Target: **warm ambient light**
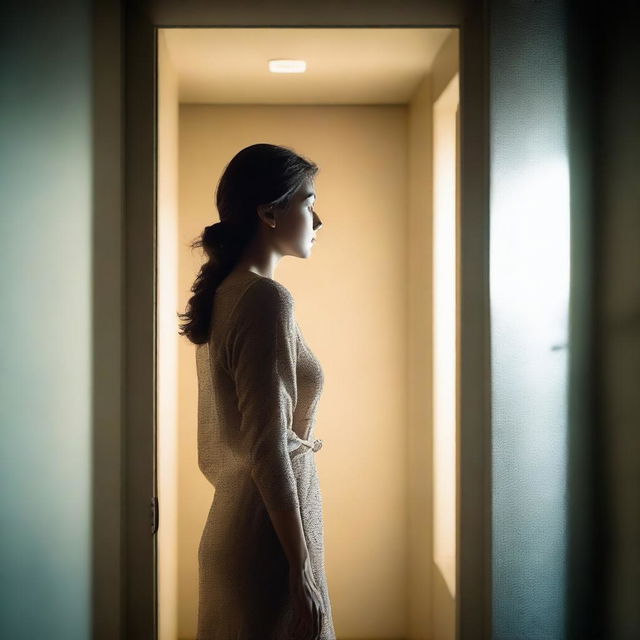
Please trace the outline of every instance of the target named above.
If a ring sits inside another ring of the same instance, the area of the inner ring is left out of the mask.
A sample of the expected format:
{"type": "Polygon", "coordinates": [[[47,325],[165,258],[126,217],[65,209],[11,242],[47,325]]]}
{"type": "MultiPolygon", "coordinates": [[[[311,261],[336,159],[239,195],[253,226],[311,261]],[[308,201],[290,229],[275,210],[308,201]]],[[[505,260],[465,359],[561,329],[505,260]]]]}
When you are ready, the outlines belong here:
{"type": "Polygon", "coordinates": [[[302,60],[282,59],[274,59],[269,61],[269,71],[276,73],[301,73],[306,71],[306,61],[302,60]]]}

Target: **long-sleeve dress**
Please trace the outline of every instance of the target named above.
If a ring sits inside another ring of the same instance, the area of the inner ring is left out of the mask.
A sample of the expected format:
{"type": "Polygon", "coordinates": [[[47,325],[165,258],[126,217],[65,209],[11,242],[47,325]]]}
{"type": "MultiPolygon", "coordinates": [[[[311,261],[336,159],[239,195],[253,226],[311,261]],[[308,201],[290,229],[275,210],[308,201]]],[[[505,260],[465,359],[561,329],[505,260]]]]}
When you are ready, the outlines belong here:
{"type": "Polygon", "coordinates": [[[325,615],[321,640],[336,640],[324,564],[322,497],[314,455],[322,446],[322,440],[313,439],[316,409],[323,385],[323,373],[319,363],[306,344],[295,318],[293,296],[285,286],[270,278],[249,272],[233,274],[221,283],[214,296],[212,329],[209,341],[196,347],[198,390],[198,463],[202,472],[216,490],[198,548],[199,573],[198,640],[289,640],[293,613],[288,583],[288,562],[265,505],[276,509],[299,508],[312,571],[323,601],[325,615]]]}

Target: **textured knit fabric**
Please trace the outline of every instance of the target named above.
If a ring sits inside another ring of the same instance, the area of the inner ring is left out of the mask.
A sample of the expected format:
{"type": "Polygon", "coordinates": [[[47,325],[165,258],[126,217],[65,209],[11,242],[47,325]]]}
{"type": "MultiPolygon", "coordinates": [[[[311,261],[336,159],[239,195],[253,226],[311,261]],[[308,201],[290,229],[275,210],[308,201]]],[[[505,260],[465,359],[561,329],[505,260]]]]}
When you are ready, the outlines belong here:
{"type": "Polygon", "coordinates": [[[212,329],[209,342],[196,347],[198,387],[198,460],[200,469],[216,490],[198,548],[199,570],[198,640],[290,640],[292,610],[288,584],[288,562],[265,505],[278,509],[299,509],[314,578],[322,596],[325,616],[321,640],[336,640],[324,565],[322,496],[314,457],[323,442],[313,438],[316,409],[323,385],[323,370],[305,342],[295,318],[293,297],[285,286],[272,279],[249,272],[231,274],[218,288],[214,297],[212,329]]]}

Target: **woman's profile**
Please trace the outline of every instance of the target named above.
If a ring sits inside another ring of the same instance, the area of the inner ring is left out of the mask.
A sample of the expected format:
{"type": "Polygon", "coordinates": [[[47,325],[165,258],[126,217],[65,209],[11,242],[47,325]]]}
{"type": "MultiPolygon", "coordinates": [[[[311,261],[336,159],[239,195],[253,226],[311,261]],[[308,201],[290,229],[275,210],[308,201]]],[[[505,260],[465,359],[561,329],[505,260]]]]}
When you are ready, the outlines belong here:
{"type": "Polygon", "coordinates": [[[324,380],[322,368],[306,343],[296,320],[294,299],[288,289],[272,277],[282,256],[309,257],[321,221],[314,209],[317,165],[286,147],[263,143],[242,148],[228,163],[217,185],[216,204],[221,221],[207,227],[191,246],[203,248],[207,258],[196,277],[179,332],[195,344],[198,385],[198,465],[216,491],[198,547],[199,589],[197,640],[336,640],[324,565],[322,496],[314,457],[323,444],[314,437],[315,415],[324,380]]]}

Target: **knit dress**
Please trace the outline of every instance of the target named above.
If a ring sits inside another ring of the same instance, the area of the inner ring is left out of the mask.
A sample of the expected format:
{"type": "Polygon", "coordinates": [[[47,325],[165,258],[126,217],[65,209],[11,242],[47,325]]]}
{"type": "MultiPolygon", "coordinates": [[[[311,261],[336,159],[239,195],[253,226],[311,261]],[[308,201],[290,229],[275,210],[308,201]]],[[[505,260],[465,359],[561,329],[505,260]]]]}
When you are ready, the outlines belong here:
{"type": "Polygon", "coordinates": [[[324,621],[320,640],[336,640],[324,564],[322,499],[315,457],[323,442],[314,438],[315,415],[323,384],[322,368],[306,343],[295,319],[293,294],[278,281],[250,272],[233,273],[220,284],[214,296],[212,328],[209,341],[196,347],[198,390],[198,466],[215,490],[198,549],[199,577],[197,640],[290,640],[293,612],[288,582],[288,562],[265,505],[278,509],[299,509],[312,571],[323,601],[324,621]]]}

